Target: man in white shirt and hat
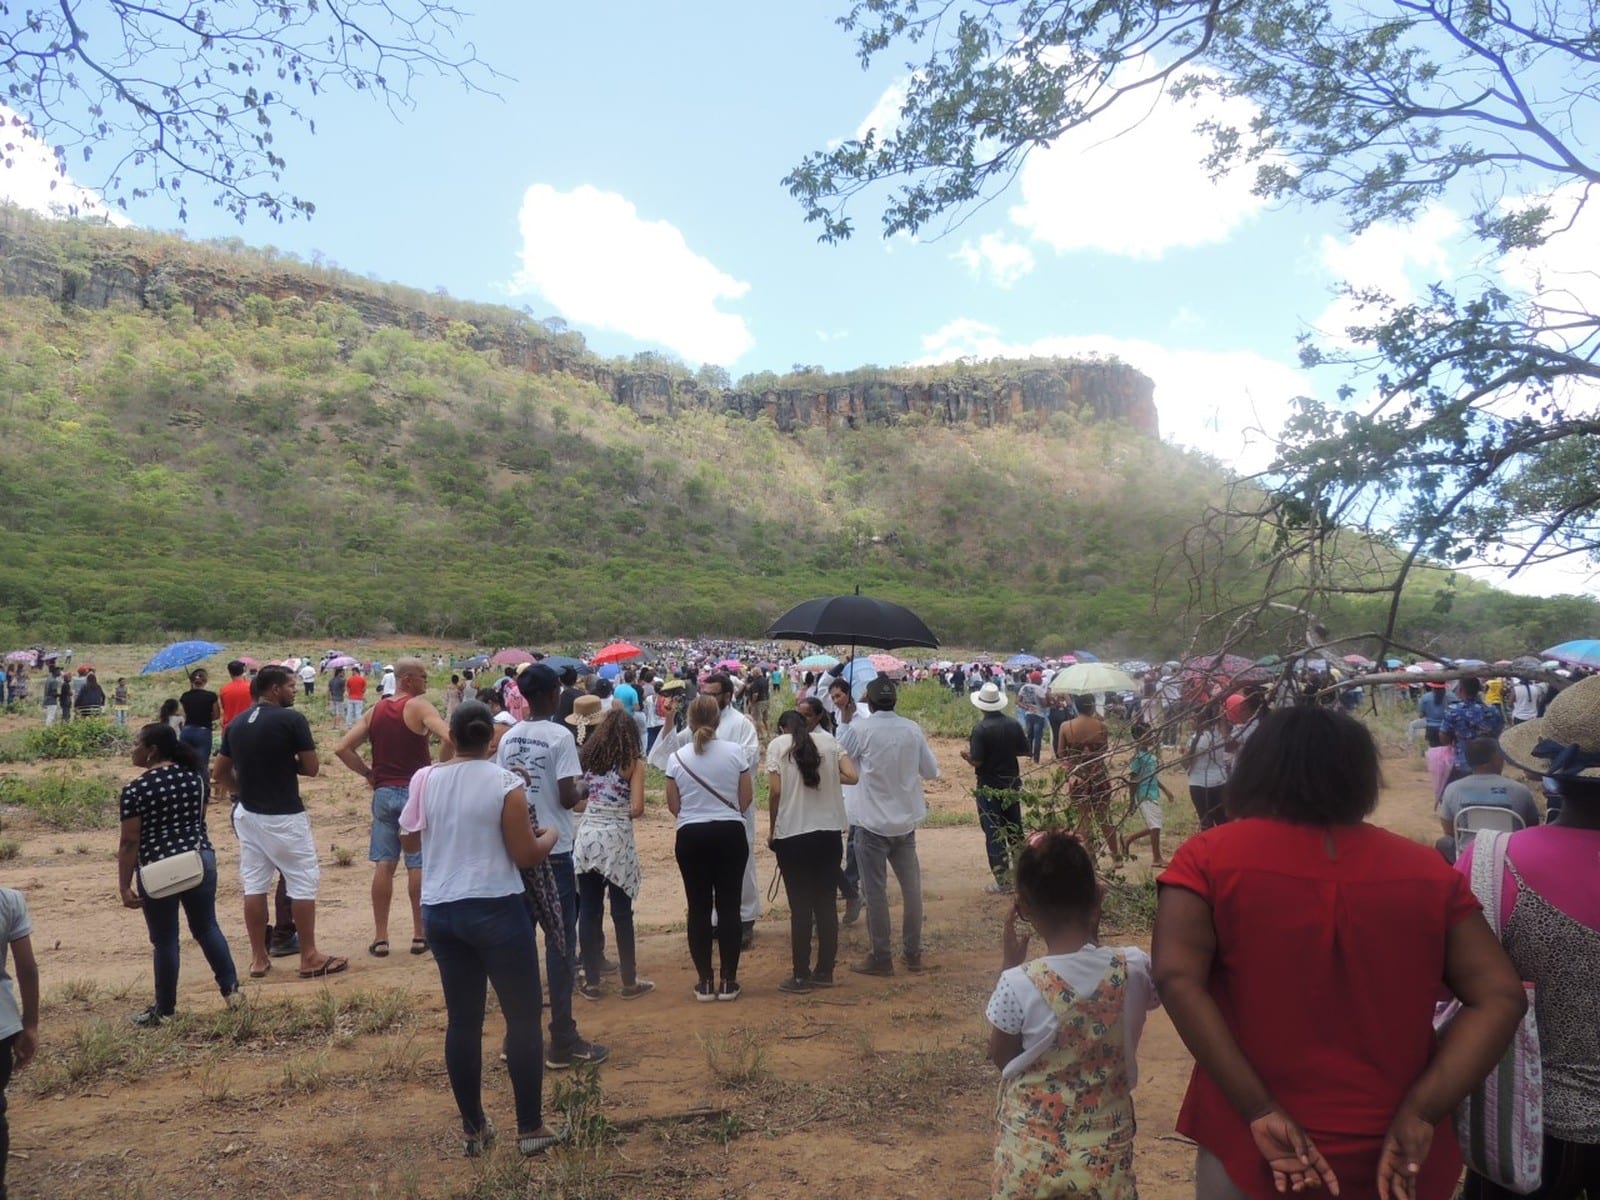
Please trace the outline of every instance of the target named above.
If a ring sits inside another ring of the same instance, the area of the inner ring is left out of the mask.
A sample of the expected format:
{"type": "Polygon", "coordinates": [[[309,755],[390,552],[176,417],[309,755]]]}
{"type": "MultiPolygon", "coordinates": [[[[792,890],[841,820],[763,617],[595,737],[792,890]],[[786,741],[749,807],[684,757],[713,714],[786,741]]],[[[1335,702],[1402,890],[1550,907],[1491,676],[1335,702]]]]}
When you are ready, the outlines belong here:
{"type": "MultiPolygon", "coordinates": [[[[760,747],[755,725],[732,705],[734,690],[731,678],[725,671],[708,675],[699,682],[699,695],[716,697],[722,712],[716,738],[736,744],[743,752],[747,768],[755,773],[760,760],[760,747]]],[[[741,920],[744,948],[749,948],[753,940],[754,923],[760,916],[760,896],[757,884],[755,807],[752,803],[743,813],[750,852],[747,861],[741,896],[741,920]]],[[[678,748],[692,743],[692,733],[686,728],[674,728],[677,713],[682,704],[681,693],[673,693],[666,725],[658,736],[646,760],[663,771],[678,748]]]]}

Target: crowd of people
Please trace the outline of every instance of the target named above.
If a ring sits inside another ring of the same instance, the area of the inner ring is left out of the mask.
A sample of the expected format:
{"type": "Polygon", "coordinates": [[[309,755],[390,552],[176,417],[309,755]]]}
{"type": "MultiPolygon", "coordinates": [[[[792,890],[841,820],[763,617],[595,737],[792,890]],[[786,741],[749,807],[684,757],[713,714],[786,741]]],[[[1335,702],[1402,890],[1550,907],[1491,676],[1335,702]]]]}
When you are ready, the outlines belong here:
{"type": "MultiPolygon", "coordinates": [[[[1544,1074],[1540,1200],[1568,1200],[1600,1188],[1600,1036],[1585,1003],[1600,975],[1600,678],[1585,679],[1509,717],[1464,678],[1426,733],[1446,765],[1439,793],[1447,845],[1424,847],[1371,824],[1381,780],[1377,744],[1364,724],[1337,705],[1280,703],[1255,686],[1202,697],[1169,741],[1176,709],[1122,700],[1133,754],[1115,756],[1104,695],[1050,696],[1024,677],[942,680],[968,697],[976,715],[964,751],[995,893],[1012,897],[1001,935],[1002,973],[986,1008],[1000,1084],[993,1195],[1136,1197],[1133,1148],[1139,1039],[1149,1011],[1163,1004],[1196,1062],[1177,1128],[1196,1143],[1198,1200],[1265,1200],[1288,1189],[1393,1200],[1442,1200],[1456,1189],[1464,1161],[1450,1116],[1500,1063],[1533,1002],[1544,1074]],[[1152,951],[1101,945],[1102,869],[1145,839],[1160,876],[1152,951]],[[1044,758],[1045,736],[1073,803],[1074,828],[1026,829],[1020,795],[1027,766],[1044,758]],[[1184,771],[1199,831],[1164,855],[1161,771],[1184,771]],[[1460,837],[1459,812],[1498,804],[1519,814],[1519,830],[1460,837]],[[1501,774],[1509,764],[1540,782],[1544,812],[1529,789],[1501,774]],[[1143,827],[1127,834],[1113,804],[1123,794],[1143,827]],[[1448,996],[1454,1007],[1436,1033],[1436,1004],[1448,996]]],[[[305,980],[349,971],[350,959],[317,946],[318,855],[298,783],[323,769],[303,703],[322,676],[339,735],[333,755],[371,789],[372,957],[388,957],[395,877],[404,863],[413,955],[432,955],[446,1006],[444,1059],[467,1156],[482,1154],[497,1136],[482,1101],[482,1042],[489,987],[499,1000],[520,1154],[541,1155],[565,1135],[544,1120],[544,1072],[607,1061],[609,1048],[580,1032],[573,999],[638,1001],[657,989],[641,971],[633,914],[644,880],[633,824],[644,815],[646,764],[663,772],[697,1003],[735,1003],[745,988],[739,968],[762,911],[755,867],[762,842],[779,867],[788,902],[791,961],[776,990],[793,996],[838,986],[840,926],[866,917],[868,952],[845,968],[870,978],[926,969],[918,832],[939,767],[922,727],[897,711],[902,685],[885,673],[864,681],[774,660],[729,671],[708,655],[600,676],[547,664],[450,670],[443,716],[428,697],[429,665],[413,657],[375,665],[380,698],[367,710],[364,670],[228,666],[229,682],[213,693],[201,668],[163,716],[136,731],[117,860],[121,902],[143,912],[153,950],[155,1001],[133,1020],[157,1026],[177,1009],[180,909],[226,1004],[243,1003],[240,975],[216,913],[217,861],[204,818],[208,799],[230,805],[253,980],[291,956],[305,980]],[[192,855],[188,886],[153,896],[142,881],[192,855]],[[901,896],[898,939],[888,903],[891,871],[901,896]],[[765,837],[753,800],[765,772],[765,837]]],[[[0,987],[0,1080],[34,1053],[39,989],[25,900],[0,888],[0,937],[13,955],[20,998],[0,987]]],[[[1468,1144],[1468,1196],[1493,1200],[1528,1190],[1510,1182],[1468,1144]]]]}

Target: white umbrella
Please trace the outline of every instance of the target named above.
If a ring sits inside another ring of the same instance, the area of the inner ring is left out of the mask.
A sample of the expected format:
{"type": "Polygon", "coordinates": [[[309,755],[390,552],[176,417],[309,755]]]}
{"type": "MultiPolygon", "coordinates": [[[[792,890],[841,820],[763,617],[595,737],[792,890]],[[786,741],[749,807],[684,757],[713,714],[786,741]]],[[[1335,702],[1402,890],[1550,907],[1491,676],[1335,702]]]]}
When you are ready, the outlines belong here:
{"type": "Polygon", "coordinates": [[[1135,691],[1138,685],[1128,673],[1113,665],[1097,662],[1080,662],[1059,671],[1049,681],[1048,691],[1055,693],[1076,694],[1135,691]]]}

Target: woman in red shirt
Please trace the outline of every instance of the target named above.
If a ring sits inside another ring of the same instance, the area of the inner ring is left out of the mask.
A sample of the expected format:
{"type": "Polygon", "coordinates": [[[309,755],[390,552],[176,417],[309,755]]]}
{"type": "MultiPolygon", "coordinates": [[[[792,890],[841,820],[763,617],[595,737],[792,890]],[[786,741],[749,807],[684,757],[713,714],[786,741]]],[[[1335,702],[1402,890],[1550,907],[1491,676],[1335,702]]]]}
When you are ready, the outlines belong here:
{"type": "Polygon", "coordinates": [[[1336,710],[1310,706],[1267,714],[1242,750],[1226,788],[1229,822],[1188,839],[1162,877],[1153,954],[1156,985],[1178,1031],[1196,1061],[1177,1129],[1198,1143],[1197,1200],[1271,1200],[1275,1192],[1323,1187],[1347,1200],[1448,1200],[1460,1176],[1461,1160],[1448,1115],[1493,1065],[1508,1044],[1526,1005],[1520,979],[1491,932],[1465,881],[1431,850],[1367,823],[1380,787],[1379,752],[1364,724],[1336,710]],[[1446,988],[1466,1006],[1441,1040],[1432,1032],[1433,1007],[1446,988]]]}

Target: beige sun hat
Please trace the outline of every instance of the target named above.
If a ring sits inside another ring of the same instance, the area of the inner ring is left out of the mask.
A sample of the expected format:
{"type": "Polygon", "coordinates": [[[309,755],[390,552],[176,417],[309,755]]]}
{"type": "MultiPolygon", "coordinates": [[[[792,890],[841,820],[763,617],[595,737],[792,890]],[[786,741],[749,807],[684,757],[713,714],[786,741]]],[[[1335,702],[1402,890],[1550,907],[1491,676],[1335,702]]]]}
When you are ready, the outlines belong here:
{"type": "Polygon", "coordinates": [[[1003,710],[1009,704],[1009,697],[997,684],[990,682],[984,684],[976,691],[971,694],[969,698],[972,704],[981,710],[991,712],[1003,710]]]}
{"type": "Polygon", "coordinates": [[[581,695],[575,699],[573,710],[565,719],[566,723],[578,728],[595,726],[601,723],[606,715],[606,702],[596,695],[581,695]]]}
{"type": "Polygon", "coordinates": [[[1555,777],[1572,776],[1600,778],[1600,676],[1591,676],[1565,688],[1551,700],[1542,718],[1521,723],[1503,732],[1499,740],[1506,759],[1519,768],[1555,777]]]}

